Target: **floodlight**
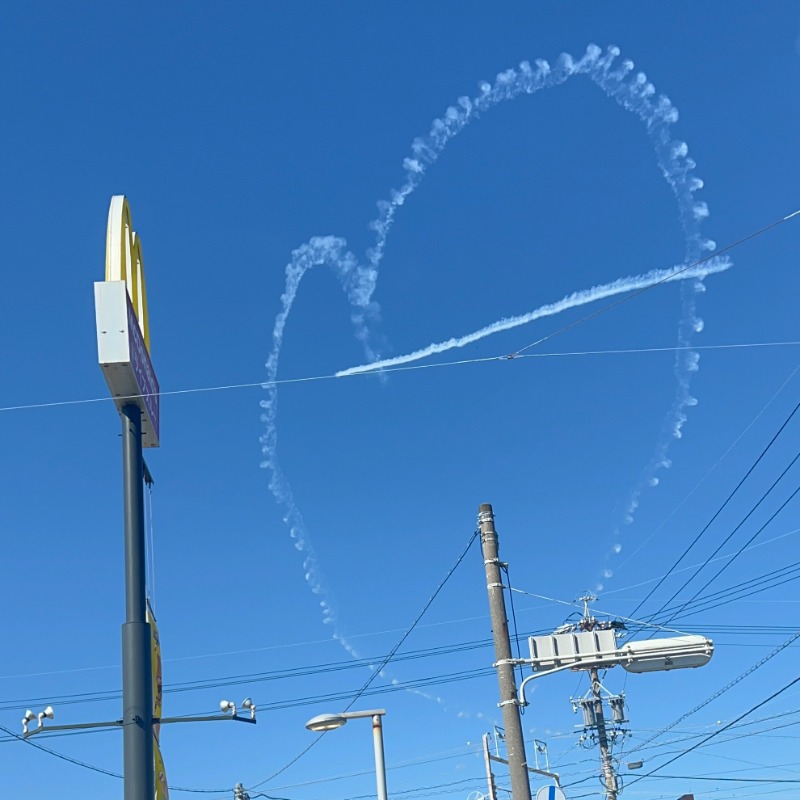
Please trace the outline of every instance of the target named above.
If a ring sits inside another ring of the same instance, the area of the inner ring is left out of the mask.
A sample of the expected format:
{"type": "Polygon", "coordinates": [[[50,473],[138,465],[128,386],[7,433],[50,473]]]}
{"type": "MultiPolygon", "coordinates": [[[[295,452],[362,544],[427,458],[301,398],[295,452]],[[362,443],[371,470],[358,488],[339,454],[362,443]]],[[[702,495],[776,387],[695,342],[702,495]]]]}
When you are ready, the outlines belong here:
{"type": "Polygon", "coordinates": [[[28,734],[28,724],[36,719],[36,715],[29,709],[27,709],[22,720],[23,731],[23,735],[28,734]]]}
{"type": "Polygon", "coordinates": [[[236,706],[234,702],[226,700],[222,700],[220,703],[220,708],[223,713],[230,712],[234,716],[236,716],[236,706]]]}

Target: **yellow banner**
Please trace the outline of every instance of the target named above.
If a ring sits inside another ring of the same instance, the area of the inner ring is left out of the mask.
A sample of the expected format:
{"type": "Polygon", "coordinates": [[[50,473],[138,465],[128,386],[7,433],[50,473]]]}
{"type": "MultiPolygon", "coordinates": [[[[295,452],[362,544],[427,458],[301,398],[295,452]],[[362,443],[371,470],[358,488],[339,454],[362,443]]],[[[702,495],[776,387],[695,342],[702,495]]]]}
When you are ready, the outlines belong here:
{"type": "Polygon", "coordinates": [[[154,737],[154,754],[155,776],[155,792],[156,800],[168,800],[169,794],[166,775],[163,761],[157,737],[154,737]]]}
{"type": "MultiPolygon", "coordinates": [[[[151,655],[153,696],[154,700],[153,715],[154,719],[160,719],[162,714],[162,705],[163,695],[160,639],[154,614],[148,600],[147,607],[147,616],[151,631],[151,655]]],[[[153,724],[154,743],[155,793],[156,800],[168,800],[169,795],[165,769],[159,743],[160,729],[160,723],[153,724]]]]}

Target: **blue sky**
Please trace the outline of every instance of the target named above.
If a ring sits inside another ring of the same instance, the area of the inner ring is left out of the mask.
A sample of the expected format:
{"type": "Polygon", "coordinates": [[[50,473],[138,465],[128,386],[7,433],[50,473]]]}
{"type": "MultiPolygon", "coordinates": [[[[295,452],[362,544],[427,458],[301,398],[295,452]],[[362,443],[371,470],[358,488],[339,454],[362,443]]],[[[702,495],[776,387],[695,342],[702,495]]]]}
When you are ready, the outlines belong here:
{"type": "MultiPolygon", "coordinates": [[[[171,784],[225,798],[235,782],[260,785],[311,743],[305,720],[344,707],[418,614],[468,542],[480,502],[493,503],[521,634],[552,630],[577,609],[565,604],[594,589],[599,611],[628,617],[711,518],[800,400],[799,352],[798,339],[796,303],[800,216],[720,256],[733,265],[716,275],[658,286],[529,350],[526,355],[657,349],[651,352],[496,359],[551,335],[621,295],[486,337],[413,364],[432,368],[331,379],[337,371],[459,337],[596,286],[678,265],[726,246],[798,209],[800,13],[793,2],[704,4],[382,3],[183,3],[173,4],[7,3],[0,11],[4,89],[3,155],[2,432],[0,529],[5,549],[6,643],[1,674],[0,724],[16,732],[23,712],[53,702],[59,724],[117,718],[120,712],[119,626],[124,621],[119,423],[97,363],[92,283],[102,277],[109,197],[125,193],[144,246],[154,363],[164,392],[250,384],[246,387],[164,396],[161,449],[145,454],[153,473],[154,599],[164,651],[165,714],[195,714],[250,695],[261,707],[258,726],[188,725],[164,729],[162,747],[171,784]],[[278,386],[278,407],[263,387],[289,264],[316,237],[339,237],[352,258],[346,291],[325,264],[304,274],[282,333],[277,379],[320,378],[278,386]],[[379,201],[391,202],[411,174],[413,189],[394,210],[381,259],[371,258],[379,201]],[[496,104],[503,86],[521,86],[525,60],[543,88],[496,104]],[[452,106],[459,131],[430,159],[436,127],[452,106]],[[276,462],[292,494],[290,507],[270,490],[276,462]],[[640,70],[655,89],[650,99],[629,93],[640,70]],[[680,116],[653,121],[662,94],[680,116]],[[598,64],[612,45],[620,51],[603,79],[598,64]],[[269,429],[277,433],[277,453],[259,441],[269,429]],[[582,65],[571,78],[562,51],[582,65]],[[673,351],[688,336],[697,350],[673,351]]],[[[389,792],[400,797],[464,796],[485,789],[479,738],[500,720],[482,563],[474,545],[392,662],[354,707],[384,707],[389,792]]],[[[794,582],[671,621],[677,631],[706,632],[718,643],[714,660],[702,670],[643,676],[606,675],[608,690],[627,692],[631,733],[620,760],[645,759],[647,772],[747,710],[796,677],[794,645],[668,732],[661,731],[756,663],[796,630],[794,582]]],[[[796,788],[769,779],[800,779],[796,757],[798,692],[794,686],[746,720],[796,713],[730,730],[661,771],[625,789],[627,798],[794,796],[796,788]],[[763,783],[721,782],[720,777],[763,779],[763,783]]],[[[324,740],[259,790],[290,800],[352,799],[375,790],[367,724],[355,722],[324,740]]],[[[571,798],[599,796],[596,752],[579,749],[569,699],[587,689],[574,675],[539,681],[523,720],[527,737],[544,739],[571,798]]],[[[4,791],[65,798],[122,797],[121,781],[5,738],[0,744],[4,791]]],[[[702,564],[751,509],[796,454],[796,418],[679,567],[702,564]]],[[[800,512],[791,500],[705,593],[734,587],[797,561],[800,512]]],[[[114,772],[121,770],[121,736],[108,732],[37,740],[65,756],[114,772]]],[[[800,473],[793,468],[719,553],[736,553],[790,496],[800,473]]],[[[636,615],[656,614],[673,593],[688,601],[725,562],[714,562],[681,590],[692,570],[670,575],[636,615]]]]}

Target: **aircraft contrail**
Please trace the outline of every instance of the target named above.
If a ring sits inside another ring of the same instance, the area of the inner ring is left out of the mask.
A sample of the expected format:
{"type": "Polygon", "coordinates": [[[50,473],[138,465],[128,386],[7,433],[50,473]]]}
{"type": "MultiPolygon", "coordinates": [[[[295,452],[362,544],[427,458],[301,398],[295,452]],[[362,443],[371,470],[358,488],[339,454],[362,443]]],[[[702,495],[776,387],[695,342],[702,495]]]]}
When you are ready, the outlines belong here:
{"type": "MultiPolygon", "coordinates": [[[[269,472],[269,488],[284,511],[284,518],[298,551],[302,554],[305,579],[311,591],[318,596],[323,622],[333,627],[333,635],[350,654],[357,655],[340,629],[332,595],[328,587],[289,482],[279,466],[277,428],[278,388],[272,382],[277,378],[284,331],[302,279],[313,267],[326,266],[335,272],[351,305],[351,321],[371,368],[382,360],[374,339],[379,316],[379,306],[372,301],[389,232],[399,212],[454,136],[498,104],[561,85],[575,75],[584,75],[624,109],[638,117],[652,141],[661,172],[676,198],[679,219],[685,235],[685,264],[695,263],[703,252],[714,252],[714,242],[701,236],[699,226],[708,215],[707,204],[694,198],[704,182],[694,175],[695,164],[685,143],[672,139],[672,129],[679,114],[667,96],[659,95],[643,73],[635,71],[632,60],[618,60],[621,51],[613,46],[604,51],[592,43],[579,60],[563,53],[552,67],[547,61],[523,62],[517,68],[498,73],[493,83],[481,82],[476,97],[463,96],[432,124],[429,134],[414,140],[410,155],[403,160],[404,180],[386,199],[378,203],[378,217],[370,224],[376,238],[362,262],[348,249],[344,239],[332,236],[314,237],[294,251],[286,268],[286,282],[272,332],[272,347],[266,363],[266,398],[261,402],[264,431],[260,438],[263,457],[261,466],[269,472]]],[[[699,354],[689,349],[693,335],[701,330],[703,323],[695,314],[695,295],[704,290],[703,276],[730,267],[730,261],[719,258],[713,271],[706,262],[702,272],[681,275],[682,281],[682,310],[678,328],[678,350],[674,367],[678,386],[654,455],[633,492],[624,513],[624,522],[632,522],[642,489],[657,484],[656,472],[669,466],[668,450],[672,439],[681,435],[687,408],[698,402],[689,393],[691,379],[698,366],[699,354]]],[[[610,286],[647,277],[638,276],[605,285],[610,286]]],[[[611,552],[619,552],[622,546],[616,542],[611,552]]],[[[578,304],[577,298],[561,310],[578,304]]]]}
{"type": "Polygon", "coordinates": [[[404,355],[384,359],[338,371],[334,376],[341,377],[377,371],[386,368],[416,362],[436,354],[463,347],[495,334],[525,325],[544,317],[553,316],[569,309],[585,305],[617,295],[648,288],[655,285],[691,279],[703,279],[709,275],[725,271],[733,265],[727,257],[715,257],[694,268],[683,269],[679,266],[671,269],[654,270],[645,274],[627,277],[573,293],[556,302],[544,305],[526,314],[504,318],[469,334],[429,345],[423,348],[404,355]]]}

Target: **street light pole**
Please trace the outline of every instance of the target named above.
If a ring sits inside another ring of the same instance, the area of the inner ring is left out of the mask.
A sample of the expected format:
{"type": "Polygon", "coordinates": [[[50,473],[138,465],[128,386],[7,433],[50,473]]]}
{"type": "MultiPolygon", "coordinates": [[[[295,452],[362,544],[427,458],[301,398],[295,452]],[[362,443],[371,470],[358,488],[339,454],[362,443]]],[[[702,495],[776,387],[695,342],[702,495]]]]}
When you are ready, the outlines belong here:
{"type": "Polygon", "coordinates": [[[377,796],[378,800],[387,800],[386,770],[385,765],[381,715],[375,714],[372,718],[372,722],[376,771],[376,780],[377,796]]]}
{"type": "Polygon", "coordinates": [[[309,731],[322,733],[342,727],[350,719],[371,717],[372,721],[376,778],[377,800],[387,800],[386,767],[385,769],[383,738],[381,717],[385,715],[385,708],[367,711],[345,712],[337,714],[321,714],[308,721],[305,726],[309,731]]]}
{"type": "Polygon", "coordinates": [[[126,620],[122,627],[123,743],[124,800],[153,800],[155,787],[153,739],[153,699],[150,625],[146,619],[146,597],[142,425],[142,411],[138,405],[130,403],[121,408],[122,427],[125,565],[126,620]]]}

